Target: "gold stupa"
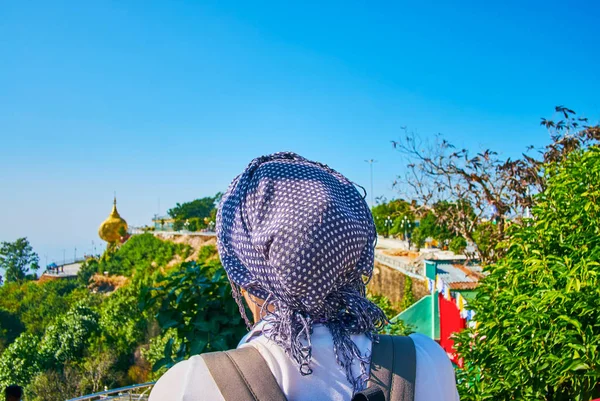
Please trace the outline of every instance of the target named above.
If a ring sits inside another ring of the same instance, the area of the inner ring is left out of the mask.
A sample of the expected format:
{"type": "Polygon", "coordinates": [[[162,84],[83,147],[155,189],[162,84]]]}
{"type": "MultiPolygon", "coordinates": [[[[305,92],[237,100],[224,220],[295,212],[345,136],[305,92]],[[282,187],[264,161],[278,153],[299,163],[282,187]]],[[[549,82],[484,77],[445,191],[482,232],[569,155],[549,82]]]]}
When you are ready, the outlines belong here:
{"type": "Polygon", "coordinates": [[[115,196],[112,211],[108,218],[101,224],[98,231],[100,238],[109,243],[110,244],[115,243],[120,240],[122,231],[126,231],[128,227],[127,223],[119,214],[116,207],[116,198],[115,196]]]}

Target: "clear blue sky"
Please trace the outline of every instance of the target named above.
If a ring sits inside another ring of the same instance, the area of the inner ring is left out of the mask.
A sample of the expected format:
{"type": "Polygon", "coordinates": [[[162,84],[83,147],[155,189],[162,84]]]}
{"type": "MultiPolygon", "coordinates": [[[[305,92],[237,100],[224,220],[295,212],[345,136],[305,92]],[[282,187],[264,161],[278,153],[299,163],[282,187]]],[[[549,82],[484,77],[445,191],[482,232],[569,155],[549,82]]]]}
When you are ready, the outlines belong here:
{"type": "Polygon", "coordinates": [[[76,245],[79,254],[90,251],[92,239],[98,243],[97,227],[110,211],[113,191],[117,191],[120,212],[133,225],[147,224],[160,205],[161,213],[174,204],[222,191],[254,156],[287,149],[328,164],[368,188],[369,172],[365,159],[375,158],[375,194],[393,198],[392,182],[403,166],[403,159],[393,150],[390,141],[398,137],[404,125],[426,137],[440,132],[456,143],[475,149],[489,146],[508,155],[517,155],[528,144],[542,145],[548,136],[539,126],[539,117],[552,116],[554,106],[562,103],[597,122],[600,115],[600,23],[600,3],[594,1],[484,2],[372,2],[78,1],[0,1],[0,241],[28,235],[42,259],[62,258],[63,247],[71,257],[76,245]]]}

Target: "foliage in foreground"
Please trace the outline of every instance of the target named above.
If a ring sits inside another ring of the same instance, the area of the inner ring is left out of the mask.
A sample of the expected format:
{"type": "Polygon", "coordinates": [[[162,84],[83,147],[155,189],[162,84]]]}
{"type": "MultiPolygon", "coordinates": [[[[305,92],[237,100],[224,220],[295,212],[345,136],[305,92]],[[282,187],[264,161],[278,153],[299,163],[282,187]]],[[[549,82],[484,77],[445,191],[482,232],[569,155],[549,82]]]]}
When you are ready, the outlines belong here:
{"type": "MultiPolygon", "coordinates": [[[[368,299],[377,305],[385,314],[390,321],[385,327],[382,332],[382,334],[397,335],[408,335],[414,332],[411,326],[406,324],[405,322],[400,319],[394,319],[400,311],[393,306],[389,299],[383,295],[378,295],[368,294],[368,299]]],[[[405,296],[402,303],[403,308],[411,305],[413,300],[412,289],[412,281],[407,277],[405,284],[405,296]],[[408,292],[406,292],[408,288],[408,292]]]]}
{"type": "Polygon", "coordinates": [[[160,304],[156,317],[162,330],[175,329],[176,336],[167,339],[164,350],[164,357],[154,364],[153,369],[157,370],[163,367],[169,367],[178,361],[200,353],[235,348],[241,338],[246,332],[246,327],[241,317],[236,303],[231,296],[231,287],[223,269],[201,263],[188,262],[181,265],[182,269],[172,273],[165,277],[160,286],[153,289],[147,294],[145,307],[160,304]],[[176,349],[175,339],[179,339],[176,349]]]}
{"type": "Polygon", "coordinates": [[[458,337],[458,351],[465,361],[464,369],[458,371],[459,388],[462,400],[589,400],[600,395],[600,260],[600,148],[594,146],[586,151],[575,151],[563,163],[549,166],[547,188],[537,197],[532,219],[511,227],[510,238],[506,244],[506,256],[489,268],[490,275],[482,281],[477,298],[469,304],[476,312],[477,328],[462,331],[458,337]]]}

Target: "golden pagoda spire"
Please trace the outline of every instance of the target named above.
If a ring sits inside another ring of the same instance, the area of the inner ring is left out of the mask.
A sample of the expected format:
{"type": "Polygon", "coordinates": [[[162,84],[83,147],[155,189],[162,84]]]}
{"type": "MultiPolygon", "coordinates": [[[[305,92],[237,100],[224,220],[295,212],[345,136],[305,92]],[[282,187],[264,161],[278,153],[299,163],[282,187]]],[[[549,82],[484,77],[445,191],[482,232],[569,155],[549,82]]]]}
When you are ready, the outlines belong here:
{"type": "Polygon", "coordinates": [[[109,216],[100,226],[98,231],[100,238],[111,244],[115,243],[121,239],[123,231],[127,231],[128,226],[127,223],[119,214],[116,206],[117,202],[115,193],[112,210],[109,216]]]}

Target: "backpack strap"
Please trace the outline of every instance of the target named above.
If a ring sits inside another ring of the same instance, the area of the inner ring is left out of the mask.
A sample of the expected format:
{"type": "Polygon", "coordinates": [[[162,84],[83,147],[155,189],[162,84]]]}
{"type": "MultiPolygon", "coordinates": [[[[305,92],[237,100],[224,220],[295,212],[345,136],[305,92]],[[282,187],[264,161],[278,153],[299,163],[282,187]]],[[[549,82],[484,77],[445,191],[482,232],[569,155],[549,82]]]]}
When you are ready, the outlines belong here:
{"type": "Polygon", "coordinates": [[[367,389],[356,394],[352,400],[356,401],[414,401],[416,373],[416,352],[413,340],[407,336],[399,336],[379,335],[379,342],[373,342],[369,381],[367,389]]]}
{"type": "Polygon", "coordinates": [[[251,346],[222,352],[205,353],[201,355],[209,371],[220,391],[226,401],[244,400],[253,401],[287,401],[270,369],[257,349],[251,346]]]}

